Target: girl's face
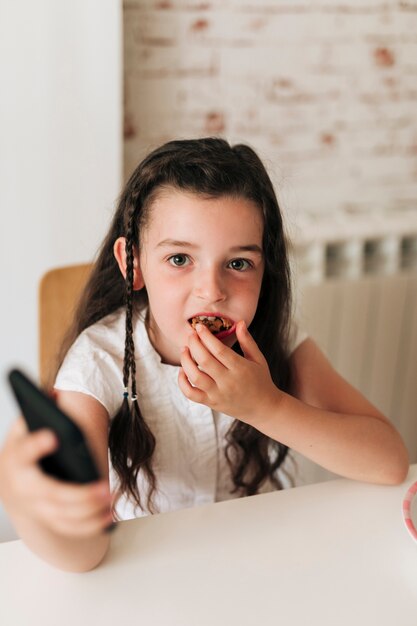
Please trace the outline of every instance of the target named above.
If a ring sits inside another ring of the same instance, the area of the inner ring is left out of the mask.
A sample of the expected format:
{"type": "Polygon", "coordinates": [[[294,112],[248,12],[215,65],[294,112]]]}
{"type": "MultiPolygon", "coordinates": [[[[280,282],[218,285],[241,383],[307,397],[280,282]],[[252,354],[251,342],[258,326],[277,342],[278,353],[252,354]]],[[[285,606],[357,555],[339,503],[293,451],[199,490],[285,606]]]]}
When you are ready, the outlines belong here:
{"type": "MultiPolygon", "coordinates": [[[[227,196],[212,199],[171,189],[161,193],[152,204],[148,224],[142,233],[139,261],[140,270],[149,297],[149,310],[148,329],[151,341],[165,363],[180,364],[180,354],[191,331],[189,320],[198,315],[225,317],[233,323],[243,319],[248,326],[253,320],[257,307],[264,269],[264,261],[262,249],[263,221],[260,209],[249,200],[227,196]]],[[[221,339],[226,344],[231,347],[236,339],[234,333],[221,339]]]]}

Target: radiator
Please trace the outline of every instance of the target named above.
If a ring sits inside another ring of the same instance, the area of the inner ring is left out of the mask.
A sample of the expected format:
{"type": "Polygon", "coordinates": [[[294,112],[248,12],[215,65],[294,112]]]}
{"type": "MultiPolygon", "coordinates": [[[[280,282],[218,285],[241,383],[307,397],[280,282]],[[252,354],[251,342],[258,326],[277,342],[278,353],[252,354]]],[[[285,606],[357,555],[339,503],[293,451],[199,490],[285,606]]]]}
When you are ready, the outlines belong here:
{"type": "MultiPolygon", "coordinates": [[[[388,417],[401,433],[409,450],[411,462],[417,462],[417,234],[405,236],[389,236],[380,239],[328,242],[306,246],[295,252],[297,271],[296,295],[299,323],[318,344],[338,371],[388,417]]],[[[296,484],[314,482],[335,477],[331,474],[295,454],[298,468],[296,484]]]]}

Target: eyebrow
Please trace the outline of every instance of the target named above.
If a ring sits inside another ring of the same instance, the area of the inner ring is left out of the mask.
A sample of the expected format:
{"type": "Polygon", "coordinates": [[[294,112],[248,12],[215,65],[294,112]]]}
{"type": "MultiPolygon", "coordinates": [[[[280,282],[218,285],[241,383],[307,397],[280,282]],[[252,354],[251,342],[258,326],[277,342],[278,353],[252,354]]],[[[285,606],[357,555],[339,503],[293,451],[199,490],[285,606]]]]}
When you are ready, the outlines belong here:
{"type": "MultiPolygon", "coordinates": [[[[181,247],[192,248],[194,249],[200,247],[195,244],[185,241],[170,239],[165,239],[157,244],[157,247],[181,247]]],[[[259,245],[255,244],[247,244],[249,245],[235,246],[230,248],[230,252],[243,252],[245,251],[250,252],[254,252],[262,255],[263,253],[262,249],[259,245]]]]}

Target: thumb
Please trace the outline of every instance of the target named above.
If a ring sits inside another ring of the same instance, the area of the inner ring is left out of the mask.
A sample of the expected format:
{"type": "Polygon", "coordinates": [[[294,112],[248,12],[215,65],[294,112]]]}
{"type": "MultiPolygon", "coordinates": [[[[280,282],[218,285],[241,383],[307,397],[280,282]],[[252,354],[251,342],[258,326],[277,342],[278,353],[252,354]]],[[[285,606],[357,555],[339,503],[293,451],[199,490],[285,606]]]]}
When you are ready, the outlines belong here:
{"type": "Polygon", "coordinates": [[[236,336],[244,355],[247,360],[253,361],[257,363],[264,363],[264,358],[255,341],[248,330],[245,322],[242,320],[238,322],[236,329],[236,336]]]}
{"type": "Polygon", "coordinates": [[[23,462],[29,464],[35,463],[44,457],[54,452],[59,446],[59,442],[57,436],[50,430],[42,429],[29,434],[21,441],[19,453],[23,462]]]}

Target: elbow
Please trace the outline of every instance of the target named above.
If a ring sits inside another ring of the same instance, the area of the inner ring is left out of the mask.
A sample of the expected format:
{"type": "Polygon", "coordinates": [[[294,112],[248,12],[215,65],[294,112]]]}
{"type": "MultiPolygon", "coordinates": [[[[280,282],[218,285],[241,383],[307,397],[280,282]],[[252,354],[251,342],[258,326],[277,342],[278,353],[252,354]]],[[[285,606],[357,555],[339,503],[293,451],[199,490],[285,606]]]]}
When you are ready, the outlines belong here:
{"type": "Polygon", "coordinates": [[[409,458],[408,453],[404,445],[402,450],[397,454],[395,458],[392,458],[392,461],[389,466],[385,467],[385,473],[384,471],[385,479],[385,484],[394,486],[402,484],[406,479],[408,475],[409,469],[409,458]]]}
{"type": "Polygon", "coordinates": [[[399,485],[403,483],[406,479],[408,475],[409,470],[409,466],[408,462],[402,465],[392,472],[390,484],[393,485],[399,485]]]}
{"type": "Polygon", "coordinates": [[[383,480],[384,484],[391,486],[401,485],[406,480],[408,473],[409,467],[407,466],[406,470],[399,470],[395,472],[390,473],[384,481],[383,480]]]}

